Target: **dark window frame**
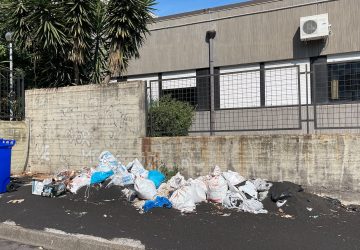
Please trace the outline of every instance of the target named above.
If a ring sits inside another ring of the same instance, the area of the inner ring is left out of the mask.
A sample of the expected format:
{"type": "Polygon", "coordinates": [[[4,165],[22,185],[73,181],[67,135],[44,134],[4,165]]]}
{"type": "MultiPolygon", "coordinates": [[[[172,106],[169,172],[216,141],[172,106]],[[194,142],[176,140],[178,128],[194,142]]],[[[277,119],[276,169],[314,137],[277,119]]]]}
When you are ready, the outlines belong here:
{"type": "Polygon", "coordinates": [[[337,103],[335,104],[343,103],[347,103],[360,102],[360,60],[351,60],[349,61],[343,61],[328,63],[328,97],[329,103],[337,103]],[[337,85],[338,90],[337,93],[338,98],[333,98],[332,86],[334,80],[338,80],[337,85]],[[355,65],[355,72],[353,72],[353,65],[355,65]],[[351,71],[348,73],[345,71],[351,71]]]}

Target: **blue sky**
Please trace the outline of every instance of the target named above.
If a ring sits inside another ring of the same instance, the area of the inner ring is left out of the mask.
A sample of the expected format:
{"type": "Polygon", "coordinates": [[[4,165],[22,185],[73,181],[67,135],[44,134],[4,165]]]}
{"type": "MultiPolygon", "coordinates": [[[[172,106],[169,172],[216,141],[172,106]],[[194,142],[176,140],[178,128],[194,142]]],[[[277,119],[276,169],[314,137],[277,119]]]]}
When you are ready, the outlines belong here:
{"type": "Polygon", "coordinates": [[[158,4],[154,7],[158,10],[154,13],[159,16],[163,16],[175,14],[185,12],[213,7],[229,4],[237,3],[241,2],[245,2],[248,0],[157,0],[158,4]]]}

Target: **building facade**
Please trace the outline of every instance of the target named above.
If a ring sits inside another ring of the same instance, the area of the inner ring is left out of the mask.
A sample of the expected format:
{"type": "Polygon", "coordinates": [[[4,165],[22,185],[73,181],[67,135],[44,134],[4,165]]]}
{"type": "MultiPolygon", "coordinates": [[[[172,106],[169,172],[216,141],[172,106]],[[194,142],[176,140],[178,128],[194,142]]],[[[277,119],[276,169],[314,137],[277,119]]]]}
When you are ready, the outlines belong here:
{"type": "Polygon", "coordinates": [[[213,41],[215,84],[214,96],[217,123],[216,129],[219,133],[228,131],[236,132],[278,130],[298,130],[303,132],[317,129],[357,129],[360,125],[358,101],[360,101],[360,16],[360,1],[356,0],[255,0],[253,1],[158,18],[149,28],[151,33],[140,52],[140,58],[131,61],[126,77],[127,81],[138,80],[148,81],[152,99],[156,99],[160,96],[169,94],[178,99],[188,101],[197,107],[197,117],[193,127],[194,132],[205,132],[209,130],[208,122],[210,105],[209,88],[209,45],[205,34],[210,30],[216,30],[216,36],[213,41]],[[300,23],[301,17],[328,14],[330,32],[328,37],[311,41],[302,41],[300,37],[301,30],[300,23]]]}

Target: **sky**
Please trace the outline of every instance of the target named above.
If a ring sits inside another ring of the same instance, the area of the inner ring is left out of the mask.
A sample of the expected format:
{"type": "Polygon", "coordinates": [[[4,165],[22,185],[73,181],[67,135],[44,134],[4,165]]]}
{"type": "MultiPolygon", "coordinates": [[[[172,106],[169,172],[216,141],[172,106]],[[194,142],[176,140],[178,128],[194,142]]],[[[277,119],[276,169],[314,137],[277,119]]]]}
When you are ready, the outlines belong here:
{"type": "Polygon", "coordinates": [[[157,10],[156,9],[155,14],[159,16],[163,16],[175,14],[185,12],[209,8],[219,6],[236,3],[242,2],[246,2],[248,0],[157,0],[157,5],[154,6],[157,10]]]}

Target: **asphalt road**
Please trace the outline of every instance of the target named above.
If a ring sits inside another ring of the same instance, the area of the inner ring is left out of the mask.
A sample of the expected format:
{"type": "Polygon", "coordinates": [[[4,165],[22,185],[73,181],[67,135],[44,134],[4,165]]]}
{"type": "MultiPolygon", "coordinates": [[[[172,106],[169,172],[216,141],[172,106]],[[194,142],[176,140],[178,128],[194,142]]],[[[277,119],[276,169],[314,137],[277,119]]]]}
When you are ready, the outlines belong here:
{"type": "Polygon", "coordinates": [[[29,250],[40,249],[44,249],[40,247],[37,247],[21,244],[14,242],[9,241],[0,239],[0,250],[29,250]]]}
{"type": "Polygon", "coordinates": [[[306,193],[300,193],[290,199],[283,208],[284,212],[280,213],[274,204],[265,204],[270,213],[258,215],[220,209],[212,204],[203,204],[198,206],[196,214],[184,215],[173,209],[155,209],[148,213],[142,215],[123,198],[119,188],[101,189],[91,188],[88,200],[84,201],[85,189],[77,195],[68,194],[60,198],[47,198],[31,195],[31,185],[20,188],[17,192],[0,195],[0,222],[8,221],[29,229],[42,230],[49,228],[64,231],[68,233],[91,235],[108,239],[121,238],[127,238],[141,241],[149,249],[276,249],[327,249],[360,249],[360,213],[356,211],[349,211],[334,202],[306,193]]]}

